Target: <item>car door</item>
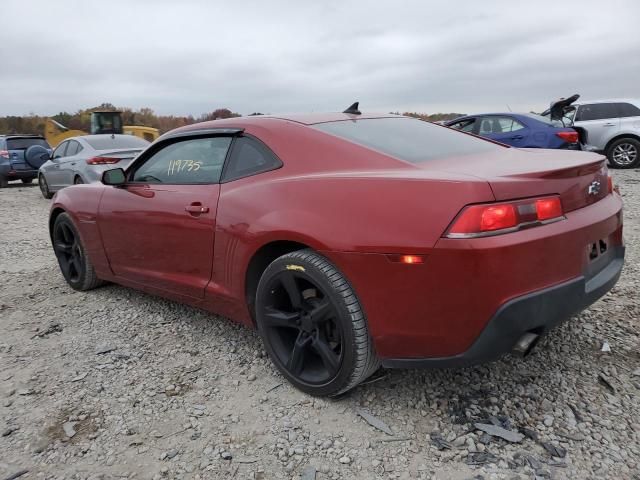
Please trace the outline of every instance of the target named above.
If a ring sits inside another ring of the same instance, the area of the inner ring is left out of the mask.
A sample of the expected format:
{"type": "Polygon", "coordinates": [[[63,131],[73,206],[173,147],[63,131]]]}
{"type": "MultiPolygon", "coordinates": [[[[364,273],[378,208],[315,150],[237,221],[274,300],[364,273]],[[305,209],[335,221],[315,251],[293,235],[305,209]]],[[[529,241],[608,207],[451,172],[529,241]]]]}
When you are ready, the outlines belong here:
{"type": "Polygon", "coordinates": [[[574,125],[578,127],[583,127],[587,132],[587,142],[600,150],[604,150],[608,141],[616,135],[620,129],[620,120],[617,107],[615,103],[594,103],[592,104],[582,104],[578,106],[574,121],[574,125]]]}
{"type": "Polygon", "coordinates": [[[194,298],[203,298],[205,287],[211,278],[216,214],[220,188],[219,181],[231,140],[230,136],[210,136],[175,140],[160,143],[143,153],[126,173],[126,183],[122,186],[105,188],[99,208],[98,221],[106,254],[114,274],[124,279],[165,291],[194,298]]]}
{"type": "Polygon", "coordinates": [[[621,132],[633,132],[637,134],[640,133],[640,108],[632,103],[622,102],[618,104],[618,109],[620,120],[620,128],[621,132]]]}
{"type": "Polygon", "coordinates": [[[64,160],[69,141],[64,141],[57,146],[53,152],[51,162],[45,173],[45,177],[50,189],[55,190],[61,188],[63,175],[61,171],[61,165],[64,160]]]}
{"type": "Polygon", "coordinates": [[[493,140],[516,147],[522,147],[526,146],[532,130],[512,116],[491,115],[480,117],[479,130],[480,135],[493,140]]]}
{"type": "Polygon", "coordinates": [[[60,161],[60,166],[59,170],[60,178],[60,186],[68,186],[73,184],[77,168],[78,156],[83,149],[79,142],[75,140],[69,140],[65,155],[60,161]]]}

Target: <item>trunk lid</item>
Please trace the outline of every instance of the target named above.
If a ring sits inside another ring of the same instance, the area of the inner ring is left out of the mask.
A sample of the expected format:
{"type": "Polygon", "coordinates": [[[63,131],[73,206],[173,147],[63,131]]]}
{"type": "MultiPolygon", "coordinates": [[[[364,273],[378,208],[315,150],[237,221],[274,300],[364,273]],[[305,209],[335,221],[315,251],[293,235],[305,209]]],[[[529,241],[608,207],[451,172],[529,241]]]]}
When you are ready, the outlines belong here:
{"type": "Polygon", "coordinates": [[[472,175],[485,179],[489,184],[497,201],[502,201],[547,195],[559,194],[565,213],[597,202],[608,194],[608,175],[605,157],[591,153],[575,151],[524,149],[505,148],[504,150],[487,155],[476,155],[425,162],[423,168],[433,168],[463,174],[472,175]]]}

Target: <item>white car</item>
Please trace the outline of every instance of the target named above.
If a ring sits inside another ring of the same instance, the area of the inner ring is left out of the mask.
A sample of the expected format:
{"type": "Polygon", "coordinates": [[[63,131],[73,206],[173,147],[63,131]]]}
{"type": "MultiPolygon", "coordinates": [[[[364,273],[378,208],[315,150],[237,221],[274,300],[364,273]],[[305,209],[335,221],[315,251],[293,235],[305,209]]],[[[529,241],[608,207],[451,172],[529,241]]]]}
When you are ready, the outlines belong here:
{"type": "Polygon", "coordinates": [[[632,168],[640,166],[640,99],[615,99],[584,101],[578,101],[579,95],[574,96],[554,102],[550,109],[542,114],[550,116],[552,120],[561,120],[564,125],[583,129],[587,134],[587,143],[594,147],[596,151],[605,153],[611,165],[618,168],[632,168]]]}

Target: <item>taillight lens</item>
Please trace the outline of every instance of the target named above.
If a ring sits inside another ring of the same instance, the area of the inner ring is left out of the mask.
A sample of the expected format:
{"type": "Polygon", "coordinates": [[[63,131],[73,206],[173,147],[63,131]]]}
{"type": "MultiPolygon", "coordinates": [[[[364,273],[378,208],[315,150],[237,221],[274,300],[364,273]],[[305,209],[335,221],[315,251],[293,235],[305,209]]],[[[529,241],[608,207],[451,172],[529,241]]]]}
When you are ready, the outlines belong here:
{"type": "Polygon", "coordinates": [[[563,219],[564,217],[561,201],[558,196],[545,197],[495,204],[473,205],[465,207],[457,217],[447,231],[444,237],[453,238],[469,238],[496,235],[555,221],[563,219]]]}
{"type": "Polygon", "coordinates": [[[608,192],[609,194],[613,193],[615,188],[614,186],[612,177],[609,174],[607,177],[608,192]]]}
{"type": "Polygon", "coordinates": [[[573,131],[561,131],[556,133],[556,135],[565,141],[569,143],[576,143],[579,141],[579,137],[577,132],[573,131]]]}
{"type": "Polygon", "coordinates": [[[93,157],[86,160],[86,163],[90,165],[97,165],[114,164],[120,161],[121,160],[120,158],[104,157],[93,157]]]}
{"type": "Polygon", "coordinates": [[[9,151],[7,150],[0,150],[0,158],[9,158],[9,151]]]}
{"type": "Polygon", "coordinates": [[[536,213],[538,221],[544,221],[556,218],[563,217],[563,211],[561,203],[559,197],[548,197],[550,198],[539,199],[535,201],[536,213]]]}

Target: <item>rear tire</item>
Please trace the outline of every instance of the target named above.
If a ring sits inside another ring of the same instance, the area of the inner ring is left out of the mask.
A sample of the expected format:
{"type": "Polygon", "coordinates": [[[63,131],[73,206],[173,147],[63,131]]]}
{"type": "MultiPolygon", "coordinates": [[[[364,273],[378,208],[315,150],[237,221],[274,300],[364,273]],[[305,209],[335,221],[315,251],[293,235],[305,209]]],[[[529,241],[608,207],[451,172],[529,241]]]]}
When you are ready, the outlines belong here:
{"type": "Polygon", "coordinates": [[[40,174],[38,177],[38,183],[42,194],[45,199],[50,199],[53,197],[53,193],[49,192],[48,185],[44,176],[44,175],[40,174]]]}
{"type": "Polygon", "coordinates": [[[615,141],[607,148],[606,155],[612,167],[624,169],[634,168],[640,165],[640,141],[626,136],[615,141]]]}
{"type": "Polygon", "coordinates": [[[365,315],[357,297],[347,280],[329,260],[312,250],[301,250],[281,256],[269,265],[259,281],[256,297],[256,315],[257,325],[268,354],[279,371],[297,388],[309,394],[319,396],[337,396],[355,387],[376,371],[380,365],[369,334],[365,315]]]}
{"type": "Polygon", "coordinates": [[[69,286],[76,290],[85,291],[93,289],[105,283],[97,277],[95,270],[87,254],[81,238],[70,216],[66,213],[61,213],[56,218],[51,235],[54,249],[62,274],[69,286]]]}
{"type": "Polygon", "coordinates": [[[76,176],[74,180],[74,184],[76,185],[83,184],[85,183],[80,176],[76,176]]]}
{"type": "Polygon", "coordinates": [[[4,177],[0,176],[0,188],[7,188],[8,186],[8,180],[4,177]]]}
{"type": "Polygon", "coordinates": [[[21,180],[23,184],[31,184],[33,182],[33,178],[26,178],[28,179],[23,179],[21,180]]]}

